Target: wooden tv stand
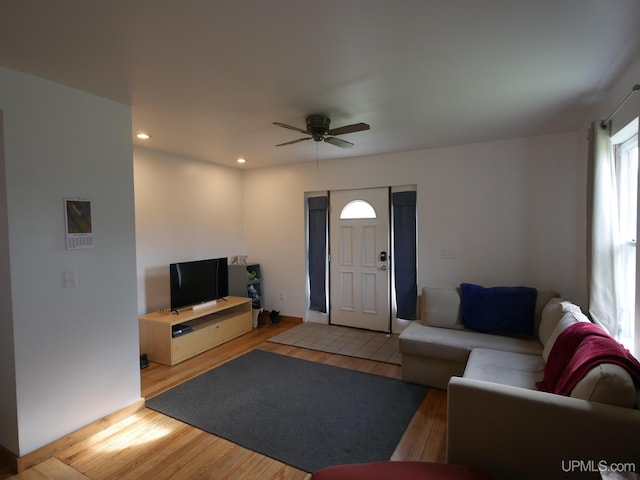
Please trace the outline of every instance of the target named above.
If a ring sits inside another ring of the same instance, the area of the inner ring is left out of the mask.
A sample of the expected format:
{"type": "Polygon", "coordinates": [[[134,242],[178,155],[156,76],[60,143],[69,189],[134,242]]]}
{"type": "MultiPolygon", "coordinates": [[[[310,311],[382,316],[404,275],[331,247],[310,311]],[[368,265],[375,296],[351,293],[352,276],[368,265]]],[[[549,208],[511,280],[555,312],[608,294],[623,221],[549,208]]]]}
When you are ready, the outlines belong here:
{"type": "Polygon", "coordinates": [[[228,296],[226,301],[222,300],[212,306],[197,310],[188,309],[180,310],[178,314],[167,310],[146,314],[139,317],[140,348],[142,353],[148,354],[150,361],[169,365],[173,365],[219,345],[239,336],[252,331],[252,312],[251,299],[244,297],[238,297],[228,296]],[[176,325],[186,325],[192,327],[192,331],[179,336],[173,336],[173,330],[176,325]]]}

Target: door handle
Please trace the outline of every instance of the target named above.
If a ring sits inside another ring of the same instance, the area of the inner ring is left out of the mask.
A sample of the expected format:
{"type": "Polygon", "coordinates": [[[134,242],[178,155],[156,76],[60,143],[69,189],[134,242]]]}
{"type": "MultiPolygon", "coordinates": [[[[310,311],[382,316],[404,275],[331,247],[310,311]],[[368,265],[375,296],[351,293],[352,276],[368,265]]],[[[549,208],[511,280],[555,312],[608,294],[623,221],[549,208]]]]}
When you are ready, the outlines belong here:
{"type": "Polygon", "coordinates": [[[386,271],[387,270],[387,266],[385,265],[384,265],[380,267],[380,270],[386,271]]]}

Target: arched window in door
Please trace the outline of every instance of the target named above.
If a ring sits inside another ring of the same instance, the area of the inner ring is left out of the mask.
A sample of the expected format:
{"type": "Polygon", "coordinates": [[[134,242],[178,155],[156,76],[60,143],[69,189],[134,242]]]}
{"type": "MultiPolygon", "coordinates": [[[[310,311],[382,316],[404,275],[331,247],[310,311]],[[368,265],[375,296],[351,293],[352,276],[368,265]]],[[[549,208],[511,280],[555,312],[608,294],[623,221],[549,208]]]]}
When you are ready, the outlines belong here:
{"type": "Polygon", "coordinates": [[[346,204],[342,210],[340,215],[340,219],[360,219],[377,218],[376,212],[372,205],[368,202],[364,200],[353,200],[346,204]]]}

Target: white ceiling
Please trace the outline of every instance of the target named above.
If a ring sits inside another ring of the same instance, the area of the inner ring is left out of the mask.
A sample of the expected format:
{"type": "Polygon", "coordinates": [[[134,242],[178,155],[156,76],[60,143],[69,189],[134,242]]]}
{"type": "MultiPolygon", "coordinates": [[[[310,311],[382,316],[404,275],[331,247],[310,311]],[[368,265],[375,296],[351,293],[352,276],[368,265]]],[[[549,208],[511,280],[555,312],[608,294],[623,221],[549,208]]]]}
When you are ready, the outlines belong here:
{"type": "Polygon", "coordinates": [[[55,0],[0,0],[0,65],[133,105],[133,133],[143,130],[154,135],[144,146],[234,167],[239,156],[248,159],[244,169],[328,158],[377,154],[573,130],[580,127],[614,77],[640,50],[640,1],[632,0],[55,0]],[[303,142],[279,148],[275,144],[303,137],[296,132],[272,125],[275,120],[304,128],[304,117],[312,112],[330,115],[332,128],[361,121],[371,124],[371,130],[342,136],[356,145],[348,151],[326,143],[303,142]]]}

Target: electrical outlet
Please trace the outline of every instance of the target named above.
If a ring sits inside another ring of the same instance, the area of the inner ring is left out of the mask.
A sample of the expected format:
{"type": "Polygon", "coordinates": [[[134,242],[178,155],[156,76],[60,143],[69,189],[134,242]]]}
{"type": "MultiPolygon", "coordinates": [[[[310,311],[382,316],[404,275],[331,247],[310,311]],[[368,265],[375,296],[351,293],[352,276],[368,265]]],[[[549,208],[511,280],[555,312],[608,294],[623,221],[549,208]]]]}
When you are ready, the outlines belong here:
{"type": "Polygon", "coordinates": [[[280,294],[280,300],[285,301],[286,299],[286,295],[285,291],[281,291],[280,294]]]}

